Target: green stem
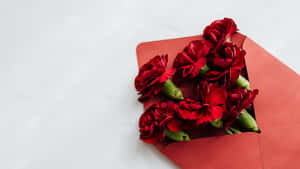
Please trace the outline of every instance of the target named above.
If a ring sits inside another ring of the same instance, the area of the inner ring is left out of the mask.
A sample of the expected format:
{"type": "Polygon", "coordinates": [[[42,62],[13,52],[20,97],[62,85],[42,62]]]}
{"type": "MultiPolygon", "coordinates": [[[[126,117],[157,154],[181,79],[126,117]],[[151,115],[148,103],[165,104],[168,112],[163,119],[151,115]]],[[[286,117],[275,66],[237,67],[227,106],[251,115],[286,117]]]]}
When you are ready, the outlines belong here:
{"type": "Polygon", "coordinates": [[[234,128],[229,126],[228,129],[232,131],[231,132],[235,133],[236,134],[243,133],[237,129],[234,128]]]}
{"type": "Polygon", "coordinates": [[[246,78],[241,75],[239,75],[238,80],[237,78],[236,84],[242,88],[247,89],[245,90],[251,91],[250,87],[250,83],[249,82],[246,78]]]}
{"type": "Polygon", "coordinates": [[[258,132],[260,131],[258,127],[255,119],[248,113],[246,109],[243,109],[240,113],[237,119],[236,119],[239,125],[243,128],[250,131],[258,132]]]}
{"type": "Polygon", "coordinates": [[[166,136],[172,140],[177,141],[189,141],[190,139],[189,135],[186,133],[182,131],[177,132],[173,132],[166,128],[165,131],[164,130],[166,136]]]}
{"type": "Polygon", "coordinates": [[[224,132],[225,130],[226,134],[231,135],[233,134],[231,130],[226,130],[224,127],[224,132]]]}
{"type": "Polygon", "coordinates": [[[229,135],[243,133],[239,130],[229,126],[227,131],[224,127],[224,129],[227,135],[228,134],[229,135]]]}
{"type": "MultiPolygon", "coordinates": [[[[217,128],[223,128],[223,123],[222,119],[218,119],[209,123],[211,124],[211,125],[217,128]]],[[[224,127],[225,132],[230,135],[233,134],[243,133],[237,129],[234,128],[229,126],[227,131],[224,127]]]]}
{"type": "Polygon", "coordinates": [[[167,96],[170,98],[177,100],[183,100],[184,98],[182,93],[180,89],[169,79],[167,80],[166,80],[162,89],[162,92],[167,96]]]}

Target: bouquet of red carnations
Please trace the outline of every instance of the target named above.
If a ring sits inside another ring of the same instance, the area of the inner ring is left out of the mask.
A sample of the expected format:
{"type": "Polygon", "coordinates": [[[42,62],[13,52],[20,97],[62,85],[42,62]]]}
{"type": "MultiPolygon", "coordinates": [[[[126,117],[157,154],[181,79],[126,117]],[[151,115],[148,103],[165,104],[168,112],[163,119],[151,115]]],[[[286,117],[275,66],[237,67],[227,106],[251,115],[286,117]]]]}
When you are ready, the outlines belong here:
{"type": "Polygon", "coordinates": [[[258,89],[251,89],[249,84],[245,62],[246,51],[234,44],[231,39],[232,35],[236,33],[238,29],[233,20],[225,17],[224,19],[215,21],[205,28],[203,34],[203,39],[196,40],[189,42],[180,53],[178,53],[171,69],[167,69],[168,55],[157,55],[141,67],[138,75],[135,79],[135,86],[140,95],[139,101],[144,102],[154,102],[145,111],[140,118],[139,123],[140,133],[140,137],[144,142],[151,143],[175,141],[187,141],[194,138],[191,134],[196,131],[201,132],[200,128],[216,128],[216,130],[231,134],[250,131],[255,132],[260,132],[254,117],[253,101],[258,93],[258,89]]]}

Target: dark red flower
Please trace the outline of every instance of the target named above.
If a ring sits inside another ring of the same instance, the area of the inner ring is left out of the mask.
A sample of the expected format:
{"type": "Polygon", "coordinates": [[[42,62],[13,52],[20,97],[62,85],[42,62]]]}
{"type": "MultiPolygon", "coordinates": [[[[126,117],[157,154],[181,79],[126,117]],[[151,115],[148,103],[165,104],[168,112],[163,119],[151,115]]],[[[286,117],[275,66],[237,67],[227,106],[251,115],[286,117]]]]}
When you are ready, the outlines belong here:
{"type": "Polygon", "coordinates": [[[152,59],[147,63],[145,64],[140,68],[138,76],[135,79],[135,87],[141,96],[139,97],[139,101],[144,101],[150,97],[158,94],[161,90],[165,81],[170,78],[171,78],[175,71],[175,69],[171,69],[167,71],[166,72],[167,61],[168,63],[168,58],[167,54],[162,56],[157,56],[152,59]]]}
{"type": "Polygon", "coordinates": [[[178,83],[182,81],[182,80],[186,78],[190,78],[191,79],[196,77],[199,73],[199,69],[203,67],[206,63],[206,55],[207,55],[209,51],[209,47],[201,40],[195,40],[191,42],[190,42],[188,46],[186,46],[184,50],[177,55],[174,62],[173,67],[176,68],[176,72],[174,76],[174,79],[175,83],[178,83]]]}
{"type": "Polygon", "coordinates": [[[175,103],[171,101],[162,101],[164,102],[156,103],[154,104],[145,111],[140,118],[139,123],[140,133],[140,137],[143,141],[148,143],[153,144],[159,141],[163,141],[165,136],[164,131],[166,127],[171,131],[173,132],[177,132],[181,130],[181,122],[174,117],[175,114],[178,109],[178,105],[175,103]]]}
{"type": "Polygon", "coordinates": [[[197,125],[205,124],[207,123],[221,118],[224,111],[224,107],[226,99],[226,91],[223,87],[219,87],[218,85],[210,83],[209,85],[207,81],[201,81],[198,85],[197,89],[197,93],[200,99],[199,100],[187,99],[184,100],[179,103],[179,109],[178,113],[180,117],[184,120],[190,120],[194,121],[194,124],[197,125]]]}
{"type": "Polygon", "coordinates": [[[228,96],[226,102],[227,107],[227,111],[224,114],[223,119],[224,123],[224,127],[226,128],[232,124],[238,116],[240,112],[244,109],[246,109],[250,108],[255,98],[258,93],[258,90],[256,89],[250,92],[245,89],[238,87],[238,88],[228,91],[228,96]]]}
{"type": "Polygon", "coordinates": [[[241,49],[232,43],[227,42],[220,46],[210,55],[209,56],[209,61],[210,67],[222,68],[225,69],[232,66],[231,65],[234,63],[236,57],[243,56],[245,55],[245,51],[241,49]]]}
{"type": "Polygon", "coordinates": [[[235,83],[237,79],[245,65],[244,60],[246,53],[244,50],[242,50],[238,47],[232,43],[227,42],[222,45],[212,52],[208,57],[208,65],[211,69],[205,74],[206,79],[211,80],[217,80],[223,77],[225,78],[225,84],[229,85],[230,84],[235,83]]]}
{"type": "Polygon", "coordinates": [[[210,46],[216,46],[223,43],[234,33],[238,30],[236,25],[234,21],[232,19],[228,18],[225,18],[221,20],[217,20],[212,23],[204,29],[203,36],[210,46]]]}

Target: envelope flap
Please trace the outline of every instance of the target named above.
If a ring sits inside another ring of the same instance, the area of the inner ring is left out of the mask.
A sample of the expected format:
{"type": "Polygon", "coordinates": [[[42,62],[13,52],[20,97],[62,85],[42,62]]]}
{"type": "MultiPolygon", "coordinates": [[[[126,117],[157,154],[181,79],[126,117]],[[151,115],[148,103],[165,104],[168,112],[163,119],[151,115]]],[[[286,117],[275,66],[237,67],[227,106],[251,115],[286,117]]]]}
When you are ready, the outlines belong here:
{"type": "Polygon", "coordinates": [[[244,42],[244,48],[247,52],[246,59],[246,63],[250,80],[252,87],[260,89],[260,92],[255,101],[255,109],[257,122],[262,132],[260,136],[260,144],[264,167],[266,169],[298,169],[300,164],[299,160],[300,152],[300,135],[298,134],[300,129],[300,112],[299,108],[300,100],[300,90],[298,90],[300,83],[300,76],[287,66],[274,57],[264,49],[248,38],[244,42]]]}

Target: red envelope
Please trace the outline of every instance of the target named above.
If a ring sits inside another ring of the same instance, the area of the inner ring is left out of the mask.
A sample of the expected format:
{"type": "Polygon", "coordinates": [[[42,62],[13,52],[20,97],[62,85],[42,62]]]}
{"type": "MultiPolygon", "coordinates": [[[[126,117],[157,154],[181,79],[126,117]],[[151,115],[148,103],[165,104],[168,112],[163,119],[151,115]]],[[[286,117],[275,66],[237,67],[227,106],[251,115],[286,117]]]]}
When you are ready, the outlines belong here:
{"type": "MultiPolygon", "coordinates": [[[[300,130],[300,111],[297,106],[300,105],[300,76],[292,70],[250,39],[242,34],[237,33],[232,37],[232,41],[241,46],[246,50],[246,65],[249,77],[251,88],[257,88],[260,92],[254,103],[255,113],[258,125],[261,130],[261,134],[253,133],[247,133],[192,139],[191,141],[170,143],[166,145],[159,144],[155,145],[158,150],[165,155],[182,169],[300,169],[300,136],[297,131],[300,130]]],[[[141,43],[137,46],[137,54],[139,68],[154,56],[168,53],[169,57],[168,69],[172,66],[175,57],[190,41],[203,38],[200,35],[190,37],[141,43]]]]}

